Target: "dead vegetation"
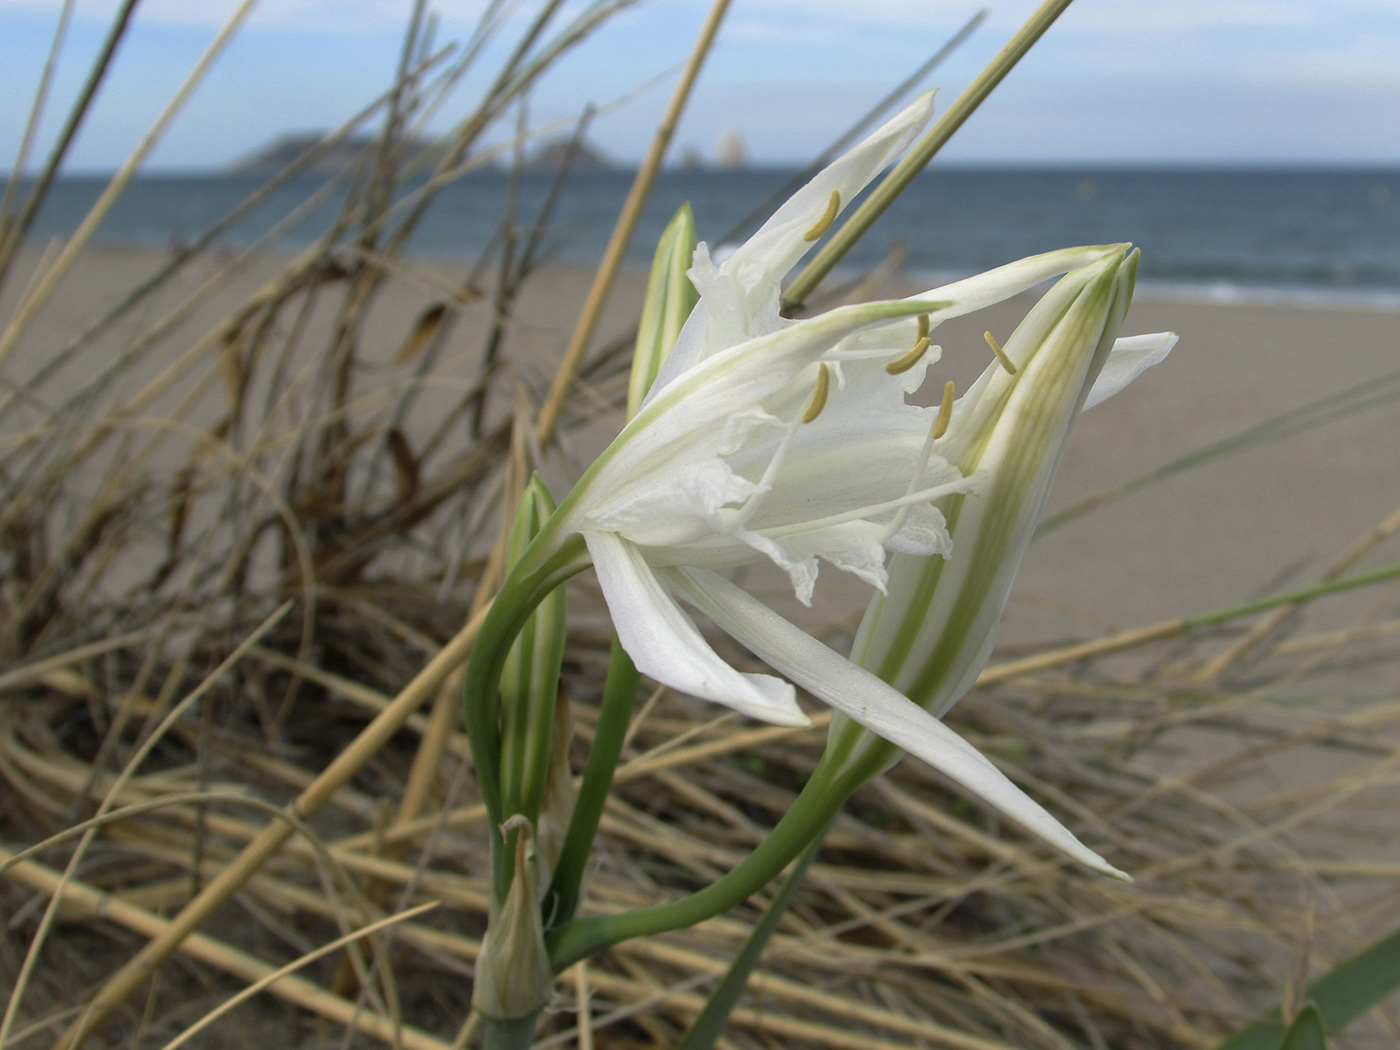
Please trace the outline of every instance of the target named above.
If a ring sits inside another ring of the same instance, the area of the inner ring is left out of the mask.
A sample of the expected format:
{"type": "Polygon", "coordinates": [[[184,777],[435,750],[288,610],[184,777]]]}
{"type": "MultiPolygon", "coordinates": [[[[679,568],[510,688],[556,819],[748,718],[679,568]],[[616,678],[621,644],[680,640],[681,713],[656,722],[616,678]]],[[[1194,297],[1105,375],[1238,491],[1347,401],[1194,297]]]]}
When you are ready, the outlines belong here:
{"type": "MultiPolygon", "coordinates": [[[[572,381],[551,371],[562,344],[530,328],[517,307],[541,261],[549,214],[524,227],[509,212],[483,259],[458,274],[405,259],[403,246],[435,189],[480,159],[481,134],[511,113],[537,75],[617,5],[601,5],[561,30],[551,3],[522,32],[487,96],[462,120],[428,180],[402,194],[406,143],[481,49],[433,54],[419,10],[406,41],[401,79],[374,110],[383,130],[358,167],[324,195],[340,194],[339,221],[313,248],[290,260],[267,255],[276,238],[217,262],[202,237],[96,317],[45,327],[39,307],[60,303],[67,255],[15,256],[0,368],[0,712],[2,984],[11,989],[0,1046],[63,1045],[96,998],[108,1014],[89,1046],[375,1045],[468,1046],[472,964],[484,924],[488,861],[454,678],[499,571],[501,525],[530,469],[552,455],[556,471],[592,422],[614,418],[626,385],[627,339],[595,348],[572,381]],[[413,323],[390,332],[376,313],[389,295],[414,296],[413,323]]],[[[1382,582],[1366,592],[1352,621],[1319,632],[1296,606],[1244,620],[1243,631],[1186,625],[995,665],[951,721],[1138,880],[1129,887],[1068,866],[907,762],[861,792],[838,821],[733,1021],[727,1045],[985,1050],[1204,1048],[1396,922],[1395,875],[1365,807],[1394,804],[1396,697],[1291,703],[1316,674],[1351,661],[1394,661],[1394,592],[1382,582]],[[1271,769],[1344,757],[1312,782],[1274,791],[1271,769]]],[[[633,908],[702,884],[736,863],[786,808],[820,753],[823,734],[763,727],[660,692],[642,699],[587,887],[591,910],[633,908]]],[[[699,1008],[765,903],[686,932],[625,944],[564,974],[540,1046],[669,1046],[699,1008]]],[[[576,588],[565,676],[582,764],[608,653],[600,604],[586,586],[576,588]]],[[[1325,570],[1342,575],[1392,539],[1394,515],[1325,570]]]]}

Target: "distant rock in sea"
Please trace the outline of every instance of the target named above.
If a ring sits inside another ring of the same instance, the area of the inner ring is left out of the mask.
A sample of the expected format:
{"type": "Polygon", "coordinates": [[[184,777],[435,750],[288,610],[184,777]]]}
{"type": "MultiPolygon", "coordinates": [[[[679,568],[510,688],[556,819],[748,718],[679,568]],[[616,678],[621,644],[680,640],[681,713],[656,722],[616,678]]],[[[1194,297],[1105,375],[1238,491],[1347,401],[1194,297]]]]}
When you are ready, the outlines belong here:
{"type": "Polygon", "coordinates": [[[571,136],[562,136],[543,142],[538,148],[528,155],[525,167],[532,169],[557,169],[569,162],[572,170],[585,171],[609,170],[614,166],[611,160],[601,151],[587,142],[579,143],[570,162],[570,151],[574,149],[571,136]]]}
{"type": "MultiPolygon", "coordinates": [[[[311,132],[283,135],[269,144],[230,165],[229,173],[265,176],[275,174],[321,143],[325,133],[311,132]]],[[[341,173],[360,163],[377,148],[377,138],[368,134],[348,138],[324,149],[304,170],[311,173],[329,175],[341,173]]],[[[571,149],[571,137],[563,136],[543,142],[526,156],[525,166],[529,169],[557,169],[567,160],[571,149]]],[[[571,164],[574,170],[586,171],[609,170],[615,165],[601,150],[586,142],[578,145],[571,164]]],[[[420,168],[436,162],[446,145],[440,142],[424,139],[411,143],[408,150],[411,164],[420,168]]],[[[493,161],[490,167],[509,166],[509,153],[493,161]]]]}
{"type": "Polygon", "coordinates": [[[737,129],[728,128],[721,134],[716,151],[716,159],[720,168],[726,170],[739,170],[748,167],[748,157],[743,137],[737,129]]]}
{"type": "MultiPolygon", "coordinates": [[[[270,175],[279,171],[321,143],[325,133],[311,132],[283,135],[264,147],[230,165],[228,171],[235,174],[270,175]]],[[[312,173],[329,175],[340,173],[361,162],[368,152],[377,148],[377,136],[361,135],[345,139],[327,148],[303,170],[312,173]]],[[[435,161],[444,147],[440,143],[429,140],[418,140],[411,143],[408,151],[411,163],[421,166],[435,161]]]]}

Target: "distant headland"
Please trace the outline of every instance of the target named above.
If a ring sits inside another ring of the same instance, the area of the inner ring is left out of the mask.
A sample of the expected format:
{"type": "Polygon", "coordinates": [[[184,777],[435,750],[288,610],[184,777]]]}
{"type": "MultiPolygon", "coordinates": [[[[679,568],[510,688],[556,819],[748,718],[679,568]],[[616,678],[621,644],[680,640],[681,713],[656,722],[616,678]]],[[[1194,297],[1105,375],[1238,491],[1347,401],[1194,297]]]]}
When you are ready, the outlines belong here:
{"type": "MultiPolygon", "coordinates": [[[[377,137],[365,135],[352,136],[322,148],[324,132],[287,133],[226,167],[227,173],[267,176],[278,172],[311,150],[320,149],[319,155],[303,169],[309,173],[331,175],[342,173],[363,162],[377,146],[377,137]]],[[[586,142],[574,145],[569,137],[545,140],[526,154],[526,169],[558,169],[572,155],[571,168],[582,171],[611,169],[617,166],[600,149],[586,142]]],[[[409,142],[406,150],[409,166],[417,168],[431,167],[440,159],[447,147],[447,141],[438,139],[417,139],[409,142]]],[[[507,164],[507,160],[498,160],[491,166],[499,168],[507,164]]]]}

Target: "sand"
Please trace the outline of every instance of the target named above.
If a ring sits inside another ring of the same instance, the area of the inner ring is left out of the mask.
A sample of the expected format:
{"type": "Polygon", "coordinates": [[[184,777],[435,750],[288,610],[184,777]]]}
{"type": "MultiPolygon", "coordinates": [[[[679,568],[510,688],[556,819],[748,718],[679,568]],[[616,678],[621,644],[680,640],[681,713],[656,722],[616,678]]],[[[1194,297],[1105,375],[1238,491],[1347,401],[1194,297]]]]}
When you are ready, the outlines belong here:
{"type": "MultiPolygon", "coordinates": [[[[1400,403],[1390,400],[1361,414],[1200,467],[1095,510],[1032,545],[1000,636],[1002,657],[1031,644],[1076,640],[1202,611],[1307,580],[1353,541],[1400,505],[1400,403]]],[[[1400,313],[1155,300],[1144,295],[1129,318],[1128,332],[1177,331],[1182,340],[1171,358],[1080,420],[1050,502],[1050,513],[1231,434],[1329,394],[1385,377],[1399,368],[1400,313]]],[[[0,376],[16,383],[40,365],[52,349],[159,263],[160,253],[105,248],[86,255],[0,376]]],[[[359,341],[366,361],[357,378],[357,393],[367,398],[405,379],[406,370],[391,360],[419,314],[461,276],[462,267],[419,263],[387,287],[359,341]]],[[[509,334],[512,367],[538,398],[559,357],[589,280],[578,270],[552,269],[523,296],[509,334]]],[[[1218,790],[1224,799],[1292,789],[1361,767],[1360,750],[1318,746],[1288,749],[1275,764],[1218,790]]],[[[423,406],[406,425],[414,442],[431,426],[434,405],[451,403],[467,383],[489,312],[477,302],[466,306],[423,406]]],[[[1322,840],[1316,854],[1393,862],[1393,786],[1346,812],[1352,832],[1341,846],[1308,828],[1289,841],[1293,845],[1322,840]]],[[[1254,739],[1236,727],[1188,726],[1153,737],[1153,746],[1133,756],[1135,770],[1195,768],[1254,739]]],[[[987,361],[982,329],[1006,337],[1028,304],[1022,299],[942,329],[945,362],[930,376],[936,386],[947,375],[963,386],[987,361]]],[[[1285,689],[1303,697],[1395,696],[1400,690],[1400,665],[1393,641],[1384,641],[1386,659],[1343,667],[1285,689]]],[[[273,274],[278,263],[271,261],[225,283],[181,327],[175,346],[189,344],[273,274]]],[[[1396,616],[1394,587],[1379,587],[1310,608],[1305,629],[1347,623],[1359,615],[1396,616]]],[[[562,490],[618,425],[614,413],[599,418],[544,465],[550,480],[562,490]]],[[[854,621],[866,599],[864,588],[827,569],[808,622],[854,621]]],[[[627,328],[638,307],[645,275],[628,272],[613,297],[597,343],[627,328]]],[[[180,288],[172,288],[151,308],[113,328],[102,346],[112,356],[178,303],[180,288]]],[[[762,569],[748,573],[748,583],[789,610],[794,605],[783,582],[762,569]]],[[[95,366],[92,361],[63,373],[44,395],[53,406],[95,366]]],[[[166,360],[153,356],[122,380],[131,389],[160,371],[166,360]]],[[[1373,565],[1400,559],[1400,542],[1393,538],[1362,564],[1373,565]]],[[[1298,714],[1300,721],[1336,712],[1336,704],[1319,704],[1298,714]]],[[[206,396],[215,407],[223,395],[216,382],[206,396]]],[[[1357,942],[1368,931],[1341,930],[1357,942]]],[[[177,470],[178,457],[157,468],[177,470]]],[[[182,284],[193,292],[198,274],[182,284]]]]}
{"type": "MultiPolygon", "coordinates": [[[[1400,402],[1389,401],[1355,416],[1200,467],[1101,507],[1037,542],[1025,562],[1001,637],[1007,645],[1074,639],[1207,610],[1308,579],[1351,541],[1400,505],[1400,402]]],[[[1126,325],[1127,332],[1176,331],[1182,339],[1170,358],[1117,397],[1081,417],[1050,500],[1050,513],[1266,419],[1400,369],[1400,312],[1154,299],[1141,294],[1126,325]]],[[[86,254],[33,329],[33,337],[5,366],[8,378],[22,378],[59,342],[163,260],[160,252],[104,247],[86,254]]],[[[541,273],[521,298],[508,349],[521,378],[539,398],[588,286],[588,273],[557,266],[541,273]]],[[[359,376],[361,392],[401,380],[402,372],[387,363],[420,312],[462,276],[464,266],[415,261],[388,284],[360,344],[370,364],[359,376]]],[[[1019,300],[941,329],[945,361],[931,373],[931,388],[949,375],[963,385],[987,361],[982,329],[1007,336],[1029,300],[1019,300]]],[[[464,306],[438,379],[444,401],[454,397],[490,316],[485,303],[464,306]]],[[[276,271],[277,261],[269,260],[224,285],[180,330],[193,339],[276,271]]],[[[607,417],[582,434],[546,466],[551,484],[564,487],[618,424],[607,417]]],[[[611,300],[595,345],[626,329],[638,308],[645,275],[625,272],[611,300]]],[[[865,601],[862,588],[828,569],[818,587],[818,615],[848,615],[865,601]]],[[[113,331],[107,354],[178,302],[173,290],[154,308],[113,331]]],[[[1400,687],[1393,669],[1372,672],[1373,684],[1392,691],[1400,687]]],[[[772,594],[777,581],[760,572],[750,577],[753,587],[772,594]]],[[[11,283],[10,303],[35,258],[31,252],[11,283]]],[[[157,372],[164,362],[154,359],[133,372],[131,383],[157,372]]],[[[1395,560],[1398,544],[1392,543],[1363,564],[1395,560]]],[[[193,292],[201,275],[197,269],[178,286],[193,292]]],[[[431,417],[431,397],[421,415],[431,417]]]]}

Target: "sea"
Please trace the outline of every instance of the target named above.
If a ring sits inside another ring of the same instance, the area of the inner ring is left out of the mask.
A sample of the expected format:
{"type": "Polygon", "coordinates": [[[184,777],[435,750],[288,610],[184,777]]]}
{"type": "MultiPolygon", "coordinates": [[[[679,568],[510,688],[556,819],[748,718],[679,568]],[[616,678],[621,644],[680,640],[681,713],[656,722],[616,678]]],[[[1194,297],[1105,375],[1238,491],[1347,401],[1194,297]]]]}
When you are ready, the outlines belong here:
{"type": "MultiPolygon", "coordinates": [[[[851,267],[875,266],[892,251],[903,251],[905,271],[927,276],[930,285],[1043,251],[1071,245],[1129,241],[1141,246],[1140,292],[1217,300],[1274,301],[1400,310],[1400,168],[1347,169],[1264,168],[944,167],[923,172],[846,259],[851,267]]],[[[693,206],[700,237],[715,246],[742,239],[776,204],[798,171],[768,168],[735,170],[666,170],[660,175],[626,261],[645,267],[665,223],[684,201],[693,206]]],[[[441,190],[406,247],[423,259],[471,260],[490,245],[509,206],[522,244],[551,200],[552,170],[524,171],[514,187],[505,171],[472,172],[441,190]]],[[[196,238],[264,184],[256,175],[149,175],[135,177],[95,234],[94,243],[167,248],[196,238]]],[[[634,173],[615,169],[572,172],[538,229],[538,251],[558,260],[585,264],[599,259],[634,173]]],[[[321,189],[327,200],[281,234],[274,248],[294,252],[329,230],[343,198],[321,175],[293,178],[217,238],[219,249],[240,249],[254,243],[321,189]]],[[[70,176],[57,181],[30,232],[38,244],[70,234],[107,183],[103,177],[70,176]]],[[[421,185],[410,181],[399,192],[409,196],[421,185]]]]}

